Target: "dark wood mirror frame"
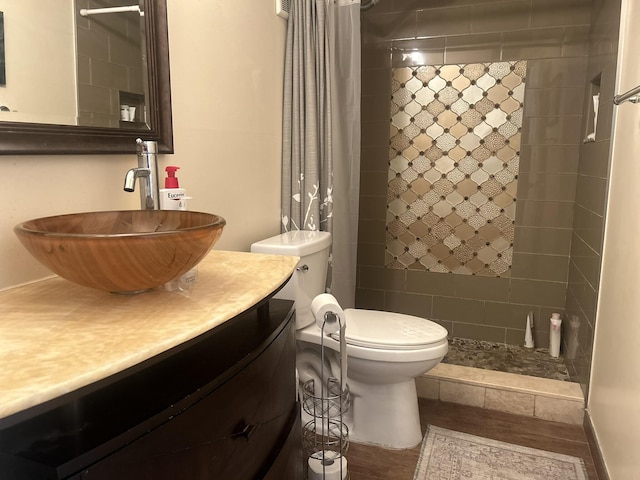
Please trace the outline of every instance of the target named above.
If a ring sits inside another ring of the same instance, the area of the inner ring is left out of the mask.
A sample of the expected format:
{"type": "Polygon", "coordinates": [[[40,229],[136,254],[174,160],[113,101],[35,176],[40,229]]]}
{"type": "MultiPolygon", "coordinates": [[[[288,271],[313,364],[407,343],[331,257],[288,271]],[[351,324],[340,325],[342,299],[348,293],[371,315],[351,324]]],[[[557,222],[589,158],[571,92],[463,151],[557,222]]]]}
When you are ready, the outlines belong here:
{"type": "Polygon", "coordinates": [[[25,154],[46,154],[50,155],[71,154],[121,154],[136,153],[136,138],[140,137],[146,141],[157,140],[160,153],[173,153],[173,132],[172,125],[167,13],[166,0],[149,0],[145,9],[145,15],[147,42],[147,56],[149,87],[149,109],[148,118],[150,130],[142,130],[43,124],[11,122],[0,122],[0,155],[25,154]]]}

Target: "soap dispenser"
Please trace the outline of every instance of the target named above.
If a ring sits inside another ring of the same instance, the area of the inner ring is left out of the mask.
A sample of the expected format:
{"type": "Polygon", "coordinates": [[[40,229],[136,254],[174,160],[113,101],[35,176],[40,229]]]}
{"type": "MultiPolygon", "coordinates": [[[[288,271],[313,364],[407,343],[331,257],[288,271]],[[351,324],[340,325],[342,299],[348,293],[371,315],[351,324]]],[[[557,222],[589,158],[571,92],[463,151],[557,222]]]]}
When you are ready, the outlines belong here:
{"type": "Polygon", "coordinates": [[[187,210],[186,203],[186,194],[185,189],[179,188],[179,182],[175,172],[181,167],[173,166],[167,166],[165,169],[167,176],[165,179],[165,188],[160,189],[160,209],[165,210],[187,210]]]}

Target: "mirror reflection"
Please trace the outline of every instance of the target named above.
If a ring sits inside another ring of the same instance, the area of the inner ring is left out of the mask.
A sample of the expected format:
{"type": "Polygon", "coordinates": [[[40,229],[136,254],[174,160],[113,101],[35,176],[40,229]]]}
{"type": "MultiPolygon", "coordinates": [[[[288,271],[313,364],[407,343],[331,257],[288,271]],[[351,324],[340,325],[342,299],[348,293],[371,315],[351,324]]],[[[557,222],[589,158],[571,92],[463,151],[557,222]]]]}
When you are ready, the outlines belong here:
{"type": "Polygon", "coordinates": [[[4,19],[4,50],[5,84],[0,86],[0,121],[123,129],[150,130],[147,115],[149,104],[145,33],[144,0],[70,0],[0,0],[0,10],[4,19]]]}

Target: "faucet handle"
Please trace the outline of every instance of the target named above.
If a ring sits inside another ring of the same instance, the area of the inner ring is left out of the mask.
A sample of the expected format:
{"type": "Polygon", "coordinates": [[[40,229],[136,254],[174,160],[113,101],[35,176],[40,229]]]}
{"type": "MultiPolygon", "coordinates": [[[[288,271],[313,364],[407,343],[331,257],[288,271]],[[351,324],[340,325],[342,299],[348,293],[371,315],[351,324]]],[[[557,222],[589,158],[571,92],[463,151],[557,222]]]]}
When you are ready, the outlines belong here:
{"type": "Polygon", "coordinates": [[[137,151],[138,155],[149,154],[154,154],[158,153],[158,145],[156,141],[144,141],[140,138],[136,138],[137,147],[137,151]]]}

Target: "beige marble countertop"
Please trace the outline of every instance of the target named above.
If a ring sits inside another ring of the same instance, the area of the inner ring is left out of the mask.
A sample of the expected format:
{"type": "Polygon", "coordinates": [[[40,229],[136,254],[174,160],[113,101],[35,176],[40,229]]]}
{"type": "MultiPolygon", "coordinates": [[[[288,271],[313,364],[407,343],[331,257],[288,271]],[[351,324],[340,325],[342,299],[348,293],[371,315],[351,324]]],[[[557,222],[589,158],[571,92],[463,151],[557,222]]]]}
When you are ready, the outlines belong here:
{"type": "Polygon", "coordinates": [[[186,292],[174,292],[158,289],[137,295],[116,295],[79,286],[57,277],[0,292],[0,419],[95,382],[139,363],[208,331],[250,308],[278,288],[294,271],[298,258],[238,252],[213,251],[199,264],[197,281],[186,292]]]}

